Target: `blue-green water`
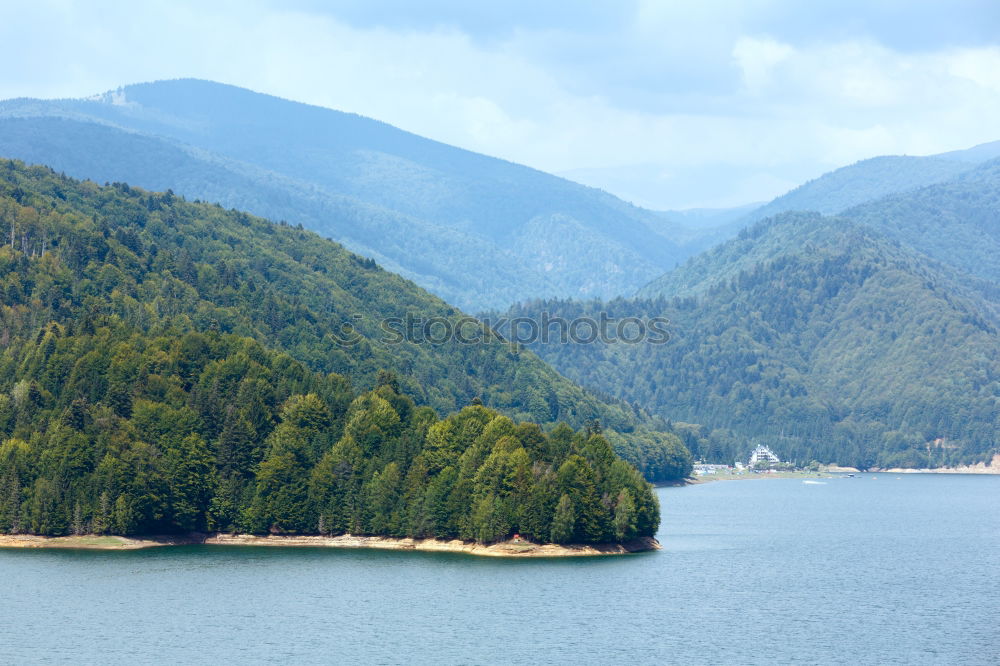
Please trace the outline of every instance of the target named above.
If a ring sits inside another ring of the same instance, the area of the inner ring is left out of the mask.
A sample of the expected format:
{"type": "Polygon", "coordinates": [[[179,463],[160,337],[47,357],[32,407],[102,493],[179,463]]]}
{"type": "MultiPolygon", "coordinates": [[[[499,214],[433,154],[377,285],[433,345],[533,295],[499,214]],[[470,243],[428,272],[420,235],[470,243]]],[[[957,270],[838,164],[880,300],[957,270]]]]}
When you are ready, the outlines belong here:
{"type": "Polygon", "coordinates": [[[501,560],[455,555],[340,550],[194,547],[125,552],[0,550],[0,659],[5,663],[76,662],[497,663],[997,663],[1000,658],[1000,477],[867,475],[818,485],[792,480],[726,482],[659,490],[663,508],[662,551],[617,558],[562,560],[501,560]]]}

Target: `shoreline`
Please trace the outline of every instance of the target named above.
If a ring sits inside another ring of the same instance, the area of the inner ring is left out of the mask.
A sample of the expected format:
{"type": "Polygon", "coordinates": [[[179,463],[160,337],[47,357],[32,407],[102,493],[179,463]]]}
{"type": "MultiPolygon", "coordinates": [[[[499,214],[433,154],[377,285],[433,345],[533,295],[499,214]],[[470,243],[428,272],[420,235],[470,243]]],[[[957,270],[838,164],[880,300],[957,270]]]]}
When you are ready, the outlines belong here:
{"type": "Polygon", "coordinates": [[[965,465],[954,467],[922,468],[882,468],[874,467],[864,471],[851,467],[833,465],[825,466],[816,471],[807,471],[803,470],[766,472],[720,473],[689,477],[683,480],[657,484],[657,487],[664,487],[697,485],[715,481],[773,479],[788,478],[815,479],[828,478],[837,478],[847,474],[944,474],[967,475],[1000,475],[1000,454],[996,454],[989,463],[982,462],[971,465],[965,465]]]}
{"type": "Polygon", "coordinates": [[[793,472],[755,473],[729,474],[721,473],[690,477],[680,484],[670,484],[684,486],[699,485],[712,482],[750,480],[781,479],[799,478],[804,479],[823,479],[836,478],[840,473],[816,472],[793,472]]]}
{"type": "Polygon", "coordinates": [[[115,551],[191,545],[334,548],[463,553],[477,556],[518,558],[523,557],[586,557],[620,555],[658,550],[662,547],[654,537],[641,537],[622,544],[537,544],[523,540],[515,541],[511,540],[488,545],[458,540],[423,539],[344,535],[334,537],[314,536],[264,536],[244,534],[213,534],[205,535],[132,537],[87,535],[57,537],[22,534],[0,534],[0,548],[70,549],[115,551]]]}
{"type": "Polygon", "coordinates": [[[922,468],[877,468],[869,471],[883,473],[894,473],[911,474],[915,473],[934,474],[978,474],[995,475],[1000,474],[1000,454],[995,454],[989,463],[981,462],[971,465],[964,465],[956,467],[922,468]]]}

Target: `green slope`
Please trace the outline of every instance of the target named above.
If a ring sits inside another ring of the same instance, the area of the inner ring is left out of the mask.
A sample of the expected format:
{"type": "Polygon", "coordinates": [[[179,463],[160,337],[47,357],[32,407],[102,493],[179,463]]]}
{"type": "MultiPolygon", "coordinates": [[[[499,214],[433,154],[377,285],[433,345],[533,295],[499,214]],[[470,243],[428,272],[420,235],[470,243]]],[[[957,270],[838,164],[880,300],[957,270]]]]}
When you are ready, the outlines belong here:
{"type": "MultiPolygon", "coordinates": [[[[988,283],[1000,283],[1000,182],[1000,160],[993,160],[973,167],[965,166],[966,170],[948,181],[882,197],[845,210],[841,215],[906,245],[968,276],[976,276],[988,284],[975,286],[981,291],[993,293],[997,290],[988,283]]],[[[755,242],[715,246],[703,255],[688,261],[683,270],[669,271],[639,290],[638,297],[649,297],[696,294],[722,280],[730,279],[751,262],[764,261],[782,251],[779,239],[759,239],[755,242]]],[[[968,277],[955,279],[968,281],[968,277]]]]}
{"type": "Polygon", "coordinates": [[[28,309],[30,319],[16,319],[19,335],[33,335],[32,327],[94,312],[117,317],[133,326],[150,327],[166,318],[176,330],[231,333],[252,338],[289,354],[316,372],[346,374],[356,386],[371,387],[380,368],[396,371],[404,392],[443,414],[459,409],[477,398],[518,420],[530,420],[549,426],[564,421],[578,428],[595,417],[604,424],[614,445],[655,479],[674,474],[661,463],[678,449],[670,436],[656,433],[647,418],[627,405],[602,401],[559,375],[533,355],[504,344],[455,309],[406,280],[307,231],[258,219],[212,205],[188,203],[171,194],[153,194],[124,185],[104,188],[53,176],[49,170],[2,162],[0,172],[7,183],[0,213],[5,234],[13,232],[17,251],[40,253],[44,244],[48,263],[16,264],[11,270],[6,306],[28,309]],[[466,338],[481,332],[478,344],[465,344],[453,338],[437,344],[420,340],[420,321],[411,339],[397,340],[401,326],[389,322],[409,318],[438,322],[430,333],[463,323],[466,338]],[[33,211],[64,211],[75,223],[57,234],[49,226],[35,222],[33,211]],[[39,275],[24,274],[31,266],[39,275]]]}
{"type": "MultiPolygon", "coordinates": [[[[209,530],[460,538],[492,543],[518,533],[541,542],[617,542],[655,533],[659,518],[655,494],[637,470],[616,456],[605,436],[558,425],[547,434],[535,423],[519,423],[476,403],[442,420],[431,406],[418,407],[410,395],[439,409],[451,409],[468,389],[513,408],[518,383],[549,391],[558,410],[557,389],[590,399],[529,354],[510,352],[498,342],[464,346],[381,343],[370,331],[379,318],[412,307],[425,316],[456,317],[453,309],[402,279],[310,233],[206,205],[118,185],[103,188],[58,176],[50,169],[0,162],[0,381],[0,532],[147,534],[209,530]],[[336,326],[349,314],[358,329],[371,335],[348,345],[336,343],[336,326]],[[356,394],[351,379],[375,389],[356,394]]],[[[677,442],[661,435],[661,452],[684,453],[677,442]]]]}
{"type": "Polygon", "coordinates": [[[1000,284],[1000,160],[992,160],[962,174],[954,180],[930,186],[904,194],[896,194],[846,210],[843,215],[882,232],[946,264],[970,274],[1000,284]]]}
{"type": "Polygon", "coordinates": [[[666,417],[708,426],[687,440],[698,454],[721,461],[743,456],[756,441],[764,441],[786,458],[868,466],[952,464],[989,458],[1000,440],[1000,339],[992,306],[964,288],[950,270],[876,232],[842,218],[823,218],[814,214],[788,214],[760,223],[724,245],[693,260],[663,280],[645,288],[637,300],[606,303],[540,302],[517,312],[521,315],[542,310],[573,316],[607,309],[614,317],[663,315],[671,320],[672,340],[666,345],[568,345],[535,348],[567,376],[621,398],[635,401],[666,417]]]}

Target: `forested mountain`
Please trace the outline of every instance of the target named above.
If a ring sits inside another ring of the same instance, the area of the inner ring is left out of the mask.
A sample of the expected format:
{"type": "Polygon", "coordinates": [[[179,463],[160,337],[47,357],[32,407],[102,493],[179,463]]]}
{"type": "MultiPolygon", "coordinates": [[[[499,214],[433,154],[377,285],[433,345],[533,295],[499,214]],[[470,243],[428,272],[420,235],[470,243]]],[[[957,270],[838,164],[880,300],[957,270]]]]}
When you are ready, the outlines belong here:
{"type": "Polygon", "coordinates": [[[504,306],[518,299],[533,296],[610,297],[630,292],[699,249],[671,239],[670,224],[653,212],[634,207],[606,193],[518,165],[434,142],[367,118],[296,103],[208,81],[182,80],[135,85],[87,100],[11,100],[0,103],[0,155],[47,164],[70,175],[102,182],[126,182],[151,189],[165,190],[305,226],[381,263],[467,311],[504,306]]]}
{"type": "MultiPolygon", "coordinates": [[[[454,320],[458,314],[448,305],[366,260],[303,230],[119,184],[107,188],[59,177],[48,168],[0,162],[0,450],[0,531],[143,534],[195,530],[429,536],[496,541],[517,532],[540,541],[602,542],[654,534],[659,519],[655,495],[635,469],[617,457],[595,424],[580,434],[561,424],[546,434],[534,423],[519,423],[477,404],[478,397],[518,414],[546,408],[569,418],[582,409],[629,421],[628,413],[595,401],[533,357],[494,342],[466,346],[384,342],[374,334],[379,319],[407,311],[454,320]],[[349,339],[336,325],[350,320],[361,335],[349,339]],[[441,421],[436,409],[448,411],[473,404],[441,421]],[[374,389],[356,393],[351,384],[374,389]]],[[[686,455],[673,436],[650,433],[663,445],[643,447],[642,455],[686,455]]]]}
{"type": "Polygon", "coordinates": [[[535,358],[485,335],[481,344],[411,342],[387,335],[380,322],[410,314],[458,324],[462,314],[411,283],[309,232],[205,204],[189,204],[171,193],[155,194],[120,184],[104,188],[58,176],[48,169],[3,161],[0,165],[0,352],[0,528],[59,534],[69,529],[119,532],[197,529],[335,531],[468,537],[489,540],[513,529],[543,540],[606,540],[655,530],[654,508],[627,464],[615,462],[608,441],[656,480],[688,475],[691,458],[675,435],[650,430],[628,405],[600,402],[535,358]],[[484,407],[471,407],[439,424],[438,417],[480,400],[519,420],[589,424],[586,436],[558,426],[547,435],[535,425],[520,425],[484,407]],[[562,527],[553,527],[557,505],[562,527]]]}
{"type": "Polygon", "coordinates": [[[972,275],[1000,284],[1000,159],[994,159],[962,174],[953,180],[902,194],[895,194],[845,211],[843,215],[872,228],[915,248],[927,255],[972,275]]]}
{"type": "Polygon", "coordinates": [[[833,171],[811,181],[807,182],[750,213],[744,221],[748,223],[789,211],[812,211],[828,214],[840,213],[846,209],[890,194],[901,193],[920,187],[950,180],[973,166],[965,162],[937,157],[884,156],[864,160],[833,171]]]}
{"type": "Polygon", "coordinates": [[[1000,438],[1000,338],[992,306],[965,289],[949,268],[848,219],[791,213],[759,223],[724,245],[702,255],[647,288],[634,300],[621,299],[607,303],[553,301],[529,303],[513,313],[536,316],[542,311],[568,318],[607,311],[612,318],[664,316],[670,319],[672,339],[664,345],[597,344],[535,346],[535,350],[568,376],[617,396],[637,402],[678,421],[706,424],[701,428],[680,426],[695,454],[721,462],[743,457],[756,442],[766,442],[783,457],[805,463],[811,460],[861,466],[930,466],[986,459],[995,452],[1000,438]]]}
{"type": "MultiPolygon", "coordinates": [[[[1000,284],[1000,158],[970,168],[967,164],[959,175],[948,181],[882,197],[843,211],[840,215],[873,229],[966,274],[1000,284]]],[[[640,297],[687,295],[701,292],[714,284],[732,277],[755,262],[765,261],[783,251],[779,238],[739,247],[746,253],[733,255],[733,247],[717,246],[705,254],[710,260],[700,256],[689,260],[682,270],[669,271],[638,291],[640,297]]]]}

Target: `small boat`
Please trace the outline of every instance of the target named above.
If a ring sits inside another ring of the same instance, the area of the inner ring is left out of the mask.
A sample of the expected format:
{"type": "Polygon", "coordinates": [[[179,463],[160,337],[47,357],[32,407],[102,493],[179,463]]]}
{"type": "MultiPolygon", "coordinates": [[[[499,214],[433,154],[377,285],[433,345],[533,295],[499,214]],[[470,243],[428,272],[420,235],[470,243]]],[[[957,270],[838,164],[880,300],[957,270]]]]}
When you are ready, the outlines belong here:
{"type": "Polygon", "coordinates": [[[846,475],[849,478],[854,478],[856,474],[850,473],[846,475]]]}

